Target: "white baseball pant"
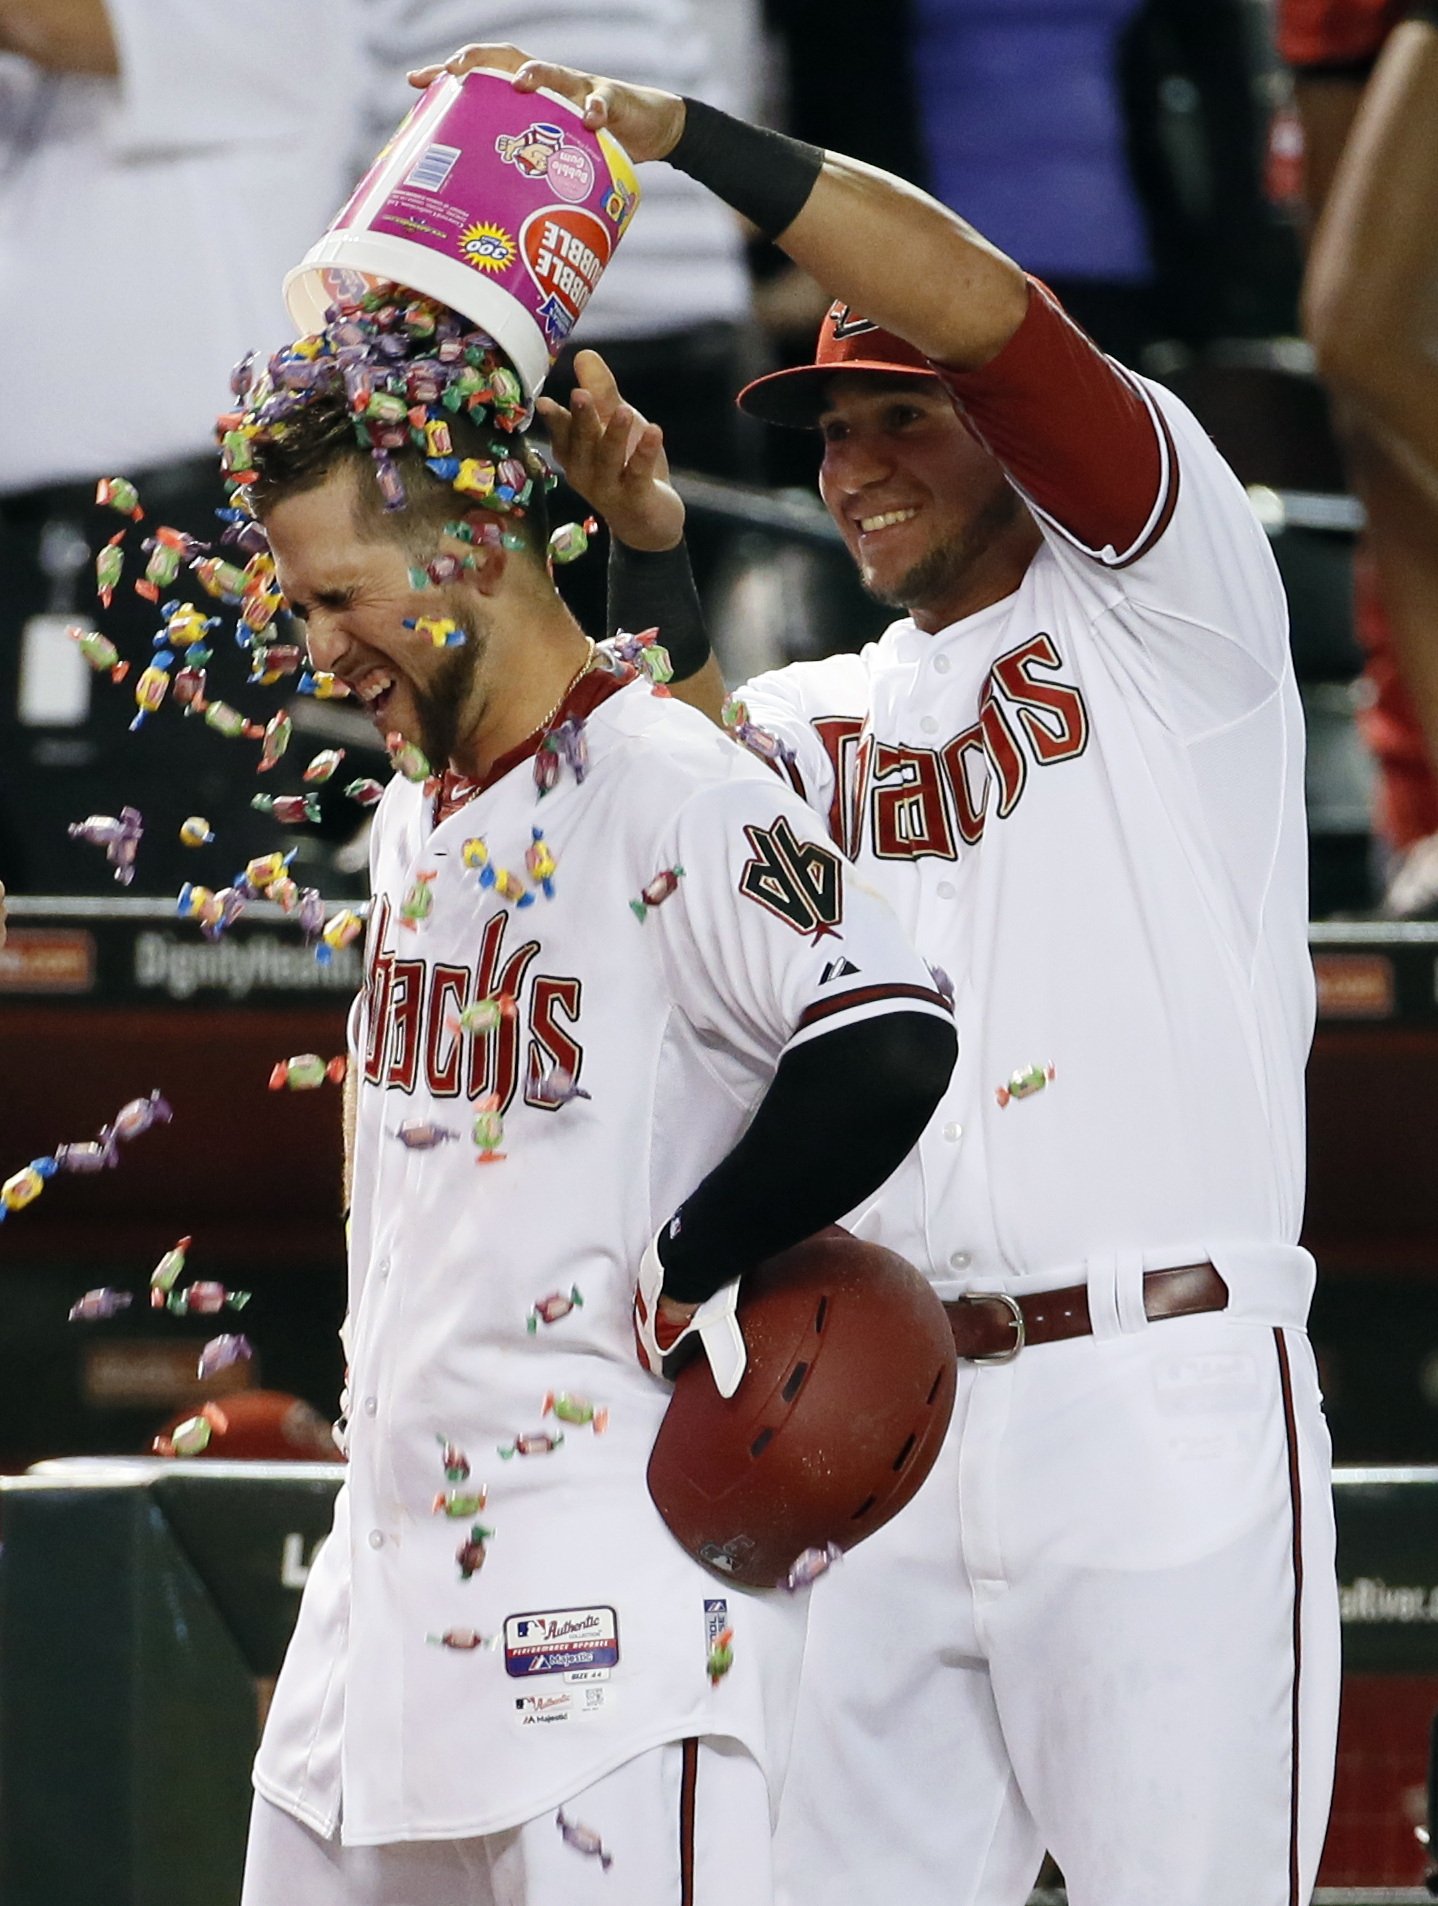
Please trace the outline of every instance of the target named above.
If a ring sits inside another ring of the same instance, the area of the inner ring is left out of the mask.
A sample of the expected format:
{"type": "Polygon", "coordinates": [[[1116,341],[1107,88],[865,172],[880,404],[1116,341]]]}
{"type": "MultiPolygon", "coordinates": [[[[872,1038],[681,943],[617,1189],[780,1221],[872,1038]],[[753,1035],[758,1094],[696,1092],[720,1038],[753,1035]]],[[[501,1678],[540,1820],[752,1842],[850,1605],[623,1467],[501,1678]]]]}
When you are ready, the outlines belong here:
{"type": "Polygon", "coordinates": [[[767,1785],[755,1760],[734,1742],[704,1740],[668,1743],[625,1763],[556,1809],[510,1830],[475,1838],[351,1846],[321,1836],[259,1795],[254,1800],[241,1906],[741,1906],[772,1906],[771,1826],[767,1785]]]}
{"type": "Polygon", "coordinates": [[[1323,1841],[1332,1780],[1340,1671],[1329,1443],[1307,1334],[1216,1314],[1161,1320],[1127,1334],[1032,1346],[1007,1365],[962,1365],[955,1418],[935,1469],[912,1504],[815,1587],[795,1740],[775,1847],[781,1906],[1022,1906],[1047,1847],[1063,1870],[1074,1906],[1307,1906],[1323,1841]]]}

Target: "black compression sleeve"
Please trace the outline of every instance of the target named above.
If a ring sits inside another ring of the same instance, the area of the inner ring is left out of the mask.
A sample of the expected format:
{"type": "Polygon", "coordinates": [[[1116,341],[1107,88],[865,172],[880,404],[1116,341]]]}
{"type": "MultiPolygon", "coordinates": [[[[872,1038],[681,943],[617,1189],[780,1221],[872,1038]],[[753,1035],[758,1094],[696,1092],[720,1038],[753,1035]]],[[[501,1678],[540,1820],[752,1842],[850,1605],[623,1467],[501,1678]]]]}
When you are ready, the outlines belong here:
{"type": "Polygon", "coordinates": [[[636,635],[657,626],[660,641],[670,655],[674,680],[682,681],[697,673],[709,658],[710,644],[685,542],[681,541],[674,549],[660,552],[635,551],[611,536],[607,584],[607,633],[611,636],[620,631],[636,635]]]}
{"type": "Polygon", "coordinates": [[[666,1295],[681,1303],[700,1303],[731,1278],[811,1235],[858,1206],[889,1177],[917,1140],[948,1084],[957,1053],[954,1028],[934,1015],[895,1011],[817,1036],[785,1055],[744,1137],[683,1204],[658,1239],[666,1295]]]}
{"type": "Polygon", "coordinates": [[[702,102],[685,96],[685,126],[675,147],[666,155],[669,164],[687,173],[756,225],[765,238],[776,239],[791,224],[806,203],[823,166],[824,154],[820,149],[768,129],[755,127],[702,102]]]}

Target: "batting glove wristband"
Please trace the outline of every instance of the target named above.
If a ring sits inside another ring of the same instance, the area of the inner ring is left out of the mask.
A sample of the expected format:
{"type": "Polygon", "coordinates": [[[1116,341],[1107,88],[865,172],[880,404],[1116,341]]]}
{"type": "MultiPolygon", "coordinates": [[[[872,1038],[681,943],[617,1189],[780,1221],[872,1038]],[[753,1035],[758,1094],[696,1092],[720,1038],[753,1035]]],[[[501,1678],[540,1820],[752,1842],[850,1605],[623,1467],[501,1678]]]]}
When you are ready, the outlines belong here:
{"type": "Polygon", "coordinates": [[[640,1265],[634,1304],[634,1329],[639,1360],[651,1374],[671,1380],[693,1349],[695,1339],[707,1355],[718,1391],[726,1400],[735,1394],[747,1366],[747,1351],[736,1311],[740,1279],[732,1280],[700,1305],[687,1325],[671,1337],[670,1327],[663,1324],[658,1310],[665,1276],[655,1239],[649,1244],[640,1265]]]}

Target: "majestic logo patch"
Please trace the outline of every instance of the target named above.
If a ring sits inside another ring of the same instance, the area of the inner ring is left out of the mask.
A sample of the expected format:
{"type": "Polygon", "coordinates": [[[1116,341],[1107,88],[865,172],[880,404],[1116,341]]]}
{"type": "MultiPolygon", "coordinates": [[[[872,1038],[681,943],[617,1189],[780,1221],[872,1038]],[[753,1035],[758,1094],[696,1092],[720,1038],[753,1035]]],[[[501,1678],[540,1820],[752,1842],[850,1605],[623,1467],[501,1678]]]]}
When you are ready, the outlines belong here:
{"type": "Polygon", "coordinates": [[[798,842],[786,818],[780,816],[768,830],[746,825],[745,832],[754,851],[739,877],[739,891],[784,920],[799,933],[812,934],[814,941],[834,934],[842,918],[843,895],[839,856],[813,842],[798,842]]]}

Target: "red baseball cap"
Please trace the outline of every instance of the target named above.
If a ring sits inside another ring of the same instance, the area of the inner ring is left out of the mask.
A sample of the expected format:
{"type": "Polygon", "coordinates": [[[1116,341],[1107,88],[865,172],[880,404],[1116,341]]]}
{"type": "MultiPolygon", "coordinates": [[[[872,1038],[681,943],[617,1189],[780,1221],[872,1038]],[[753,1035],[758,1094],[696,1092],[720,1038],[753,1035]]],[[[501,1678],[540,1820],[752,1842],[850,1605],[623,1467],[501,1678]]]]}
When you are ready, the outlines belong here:
{"type": "Polygon", "coordinates": [[[737,401],[741,409],[768,422],[801,428],[816,426],[823,405],[823,387],[838,372],[902,373],[925,379],[937,377],[928,361],[915,347],[856,314],[847,303],[835,302],[821,322],[813,364],[778,371],[757,379],[740,392],[737,401]]]}

